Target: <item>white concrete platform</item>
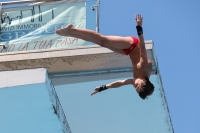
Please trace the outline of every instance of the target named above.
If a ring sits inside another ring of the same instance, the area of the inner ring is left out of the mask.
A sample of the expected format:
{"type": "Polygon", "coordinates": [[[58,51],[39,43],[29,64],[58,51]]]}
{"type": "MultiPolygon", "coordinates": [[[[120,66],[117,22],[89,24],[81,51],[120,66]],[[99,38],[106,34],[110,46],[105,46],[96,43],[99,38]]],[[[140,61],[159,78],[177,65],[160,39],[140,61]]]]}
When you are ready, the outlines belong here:
{"type": "Polygon", "coordinates": [[[19,70],[13,71],[4,71],[0,72],[0,88],[10,87],[17,86],[33,84],[45,83],[46,81],[46,73],[47,73],[46,69],[42,68],[38,68],[38,69],[19,70]]]}
{"type": "MultiPolygon", "coordinates": [[[[102,70],[106,69],[109,70],[113,69],[130,68],[132,67],[131,60],[130,62],[129,56],[119,54],[112,51],[106,48],[101,47],[96,45],[91,45],[93,46],[72,47],[74,48],[60,49],[41,50],[35,51],[25,51],[19,52],[1,53],[0,56],[0,71],[15,70],[35,68],[47,68],[50,74],[55,73],[63,73],[89,71],[102,70]]],[[[153,53],[153,42],[151,41],[145,41],[148,55],[151,59],[153,63],[153,66],[156,67],[156,65],[153,53]]]]}

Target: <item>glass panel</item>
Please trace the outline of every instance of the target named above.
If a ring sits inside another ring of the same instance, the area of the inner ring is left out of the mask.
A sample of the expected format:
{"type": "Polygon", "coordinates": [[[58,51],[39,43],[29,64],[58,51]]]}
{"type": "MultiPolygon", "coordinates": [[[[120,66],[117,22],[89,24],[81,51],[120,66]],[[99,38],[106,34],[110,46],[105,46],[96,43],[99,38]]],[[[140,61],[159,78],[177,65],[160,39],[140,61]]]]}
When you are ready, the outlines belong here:
{"type": "MultiPolygon", "coordinates": [[[[49,95],[46,88],[46,84],[45,84],[39,83],[41,84],[35,84],[18,86],[2,88],[0,90],[0,96],[1,98],[0,103],[1,107],[0,114],[1,119],[0,122],[1,127],[0,129],[0,133],[63,133],[63,130],[61,124],[59,120],[54,112],[51,101],[50,100],[49,95]]],[[[66,132],[64,133],[68,133],[70,132],[66,132]]]]}
{"type": "Polygon", "coordinates": [[[163,99],[161,95],[161,87],[159,83],[159,77],[156,75],[152,75],[150,79],[153,83],[155,87],[155,90],[152,96],[151,96],[146,100],[142,100],[138,95],[132,85],[129,85],[118,88],[103,91],[93,96],[89,96],[95,87],[112,82],[117,80],[124,79],[133,77],[131,72],[117,72],[115,73],[109,73],[86,75],[81,76],[57,77],[51,77],[52,80],[65,113],[69,123],[72,132],[82,132],[93,133],[95,130],[95,133],[109,132],[120,133],[125,132],[123,133],[136,132],[141,133],[154,132],[171,133],[170,128],[170,122],[167,120],[168,114],[165,107],[163,99]]]}
{"type": "Polygon", "coordinates": [[[60,36],[55,33],[55,30],[64,27],[70,23],[79,28],[86,28],[86,26],[90,29],[95,30],[96,20],[96,11],[91,10],[91,5],[95,4],[95,0],[90,2],[77,2],[73,3],[71,2],[59,4],[50,4],[30,6],[22,7],[8,8],[4,8],[2,14],[2,22],[0,36],[0,44],[4,44],[7,48],[0,51],[3,52],[26,51],[29,50],[50,49],[61,48],[67,48],[77,46],[84,46],[91,45],[91,43],[88,43],[80,39],[71,37],[60,36]],[[87,20],[89,24],[85,24],[87,20]],[[87,18],[86,16],[87,13],[87,18]]]}

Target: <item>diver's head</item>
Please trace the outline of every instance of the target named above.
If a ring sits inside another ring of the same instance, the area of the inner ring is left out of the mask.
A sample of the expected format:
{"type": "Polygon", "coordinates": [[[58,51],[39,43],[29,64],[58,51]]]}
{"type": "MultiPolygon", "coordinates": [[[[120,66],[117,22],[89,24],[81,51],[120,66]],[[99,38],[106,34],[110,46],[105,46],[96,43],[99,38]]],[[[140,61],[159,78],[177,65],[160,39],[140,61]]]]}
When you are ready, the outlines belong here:
{"type": "Polygon", "coordinates": [[[140,78],[136,78],[138,79],[134,79],[134,87],[135,87],[137,92],[142,99],[144,99],[148,96],[152,94],[154,90],[154,86],[149,80],[149,78],[142,79],[140,78]]]}

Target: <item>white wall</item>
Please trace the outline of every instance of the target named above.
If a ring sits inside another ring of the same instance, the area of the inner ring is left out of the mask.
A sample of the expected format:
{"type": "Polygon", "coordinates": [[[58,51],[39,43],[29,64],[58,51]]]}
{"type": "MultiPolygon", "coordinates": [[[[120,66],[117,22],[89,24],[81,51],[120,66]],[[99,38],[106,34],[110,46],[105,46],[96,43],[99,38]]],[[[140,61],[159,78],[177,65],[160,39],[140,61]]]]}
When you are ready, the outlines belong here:
{"type": "Polygon", "coordinates": [[[30,69],[24,70],[8,71],[4,71],[0,72],[0,88],[9,87],[24,85],[32,84],[43,83],[45,82],[46,74],[47,70],[43,68],[39,68],[37,69],[30,69]]]}

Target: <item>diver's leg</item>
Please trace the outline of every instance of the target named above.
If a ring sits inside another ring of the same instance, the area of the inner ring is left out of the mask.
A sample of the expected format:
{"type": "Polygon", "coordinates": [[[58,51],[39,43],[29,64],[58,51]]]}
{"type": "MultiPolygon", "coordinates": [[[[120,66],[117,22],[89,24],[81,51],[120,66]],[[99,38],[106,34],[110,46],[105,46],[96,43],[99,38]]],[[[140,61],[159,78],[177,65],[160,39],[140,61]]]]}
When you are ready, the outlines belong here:
{"type": "MultiPolygon", "coordinates": [[[[121,49],[114,48],[112,47],[108,47],[107,45],[105,46],[99,45],[101,46],[109,49],[114,52],[121,54],[126,55],[124,51],[121,49]]],[[[90,39],[86,37],[88,36],[82,37],[84,36],[78,36],[81,38],[86,38],[84,39],[88,40],[90,39]]]]}
{"type": "Polygon", "coordinates": [[[114,52],[124,55],[126,55],[124,51],[121,49],[119,49],[111,47],[106,47],[109,49],[114,52]]]}
{"type": "Polygon", "coordinates": [[[111,47],[119,49],[125,49],[129,48],[133,44],[133,40],[132,37],[128,37],[114,36],[105,36],[94,31],[86,29],[72,27],[74,26],[70,24],[64,28],[56,30],[56,33],[59,35],[65,36],[69,36],[78,38],[82,39],[86,41],[92,42],[99,45],[107,47],[111,47]]]}

